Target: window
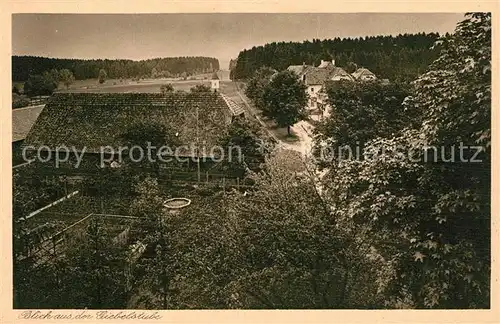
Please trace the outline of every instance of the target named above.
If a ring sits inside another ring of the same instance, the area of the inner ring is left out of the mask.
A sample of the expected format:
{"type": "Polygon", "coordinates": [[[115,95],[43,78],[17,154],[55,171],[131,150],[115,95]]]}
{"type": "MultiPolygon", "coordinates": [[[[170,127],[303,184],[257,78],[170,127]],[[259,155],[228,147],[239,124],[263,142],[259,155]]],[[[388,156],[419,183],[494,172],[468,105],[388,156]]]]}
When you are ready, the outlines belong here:
{"type": "Polygon", "coordinates": [[[312,86],[310,89],[311,94],[312,93],[314,93],[314,89],[312,86]]]}

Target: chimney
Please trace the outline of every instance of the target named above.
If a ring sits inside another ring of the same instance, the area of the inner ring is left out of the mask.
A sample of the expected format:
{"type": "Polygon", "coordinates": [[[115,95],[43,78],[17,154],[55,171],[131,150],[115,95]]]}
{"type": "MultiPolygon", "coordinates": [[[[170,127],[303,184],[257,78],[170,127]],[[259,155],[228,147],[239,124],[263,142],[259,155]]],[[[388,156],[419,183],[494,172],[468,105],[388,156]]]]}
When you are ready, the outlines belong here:
{"type": "Polygon", "coordinates": [[[335,66],[335,59],[332,59],[331,61],[333,66],[335,66]]]}
{"type": "Polygon", "coordinates": [[[304,63],[306,62],[303,62],[303,66],[304,68],[306,64],[304,63]]]}

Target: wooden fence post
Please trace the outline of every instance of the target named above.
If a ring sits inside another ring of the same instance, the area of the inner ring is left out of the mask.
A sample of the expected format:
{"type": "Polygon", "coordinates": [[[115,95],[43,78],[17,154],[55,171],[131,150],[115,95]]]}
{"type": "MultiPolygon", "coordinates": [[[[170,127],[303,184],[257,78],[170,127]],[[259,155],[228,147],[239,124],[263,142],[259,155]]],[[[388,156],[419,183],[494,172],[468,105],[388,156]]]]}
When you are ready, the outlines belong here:
{"type": "Polygon", "coordinates": [[[209,174],[207,170],[206,175],[206,182],[208,185],[209,179],[209,174]]]}

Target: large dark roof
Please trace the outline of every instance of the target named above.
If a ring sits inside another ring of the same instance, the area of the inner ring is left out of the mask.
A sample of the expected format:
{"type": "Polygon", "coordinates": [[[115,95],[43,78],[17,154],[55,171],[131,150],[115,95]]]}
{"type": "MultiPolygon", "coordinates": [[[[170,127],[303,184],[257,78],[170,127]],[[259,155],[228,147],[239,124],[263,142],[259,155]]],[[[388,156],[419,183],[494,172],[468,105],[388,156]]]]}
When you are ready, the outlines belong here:
{"type": "Polygon", "coordinates": [[[308,70],[305,75],[305,84],[308,85],[321,85],[325,83],[328,79],[331,72],[332,72],[330,69],[314,67],[308,70]]]}
{"type": "Polygon", "coordinates": [[[12,109],[12,140],[13,142],[25,139],[25,138],[37,119],[44,107],[43,105],[36,106],[16,109],[12,109]]]}
{"type": "Polygon", "coordinates": [[[286,69],[289,71],[295,72],[297,75],[301,76],[311,67],[307,65],[291,65],[286,69]]]}
{"type": "Polygon", "coordinates": [[[340,77],[345,78],[350,80],[354,80],[354,78],[342,68],[333,66],[331,64],[324,67],[313,67],[308,69],[305,74],[305,85],[323,85],[327,81],[332,79],[336,77],[340,77]]]}
{"type": "Polygon", "coordinates": [[[229,124],[232,116],[236,114],[234,110],[220,94],[209,92],[190,93],[180,92],[175,92],[164,95],[155,93],[123,93],[119,94],[101,93],[62,93],[53,95],[26,138],[25,144],[37,146],[46,145],[53,149],[57,146],[64,145],[68,147],[74,146],[78,150],[82,150],[85,146],[85,152],[99,152],[100,148],[108,145],[116,148],[126,145],[122,135],[135,126],[149,123],[156,124],[160,123],[165,125],[173,132],[178,133],[178,141],[184,145],[189,145],[198,143],[207,147],[216,144],[225,127],[229,124]]]}

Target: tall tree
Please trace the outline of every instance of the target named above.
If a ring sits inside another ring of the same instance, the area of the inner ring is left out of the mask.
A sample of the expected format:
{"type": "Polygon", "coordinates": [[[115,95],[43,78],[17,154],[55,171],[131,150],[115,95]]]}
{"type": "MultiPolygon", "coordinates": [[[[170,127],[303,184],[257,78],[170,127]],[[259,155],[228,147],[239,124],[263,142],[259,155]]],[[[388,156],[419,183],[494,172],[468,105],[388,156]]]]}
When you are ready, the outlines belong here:
{"type": "Polygon", "coordinates": [[[258,69],[248,81],[245,88],[245,94],[248,98],[252,100],[255,106],[260,109],[264,109],[263,96],[265,87],[268,85],[271,79],[271,76],[277,72],[276,70],[266,67],[262,67],[258,69]]]}
{"type": "Polygon", "coordinates": [[[69,88],[69,86],[74,83],[75,79],[73,74],[70,70],[66,69],[62,69],[59,73],[59,80],[65,85],[68,90],[69,88]]]}
{"type": "Polygon", "coordinates": [[[65,266],[62,270],[66,272],[63,276],[61,285],[64,292],[64,304],[58,307],[92,308],[97,309],[122,308],[126,305],[125,284],[125,256],[122,248],[113,242],[113,238],[106,224],[98,217],[92,217],[83,234],[74,236],[71,243],[67,243],[68,250],[63,261],[65,266]]]}
{"type": "Polygon", "coordinates": [[[228,171],[232,171],[236,175],[243,177],[249,171],[258,172],[265,160],[266,155],[270,153],[274,144],[271,138],[257,125],[246,119],[237,119],[229,126],[221,138],[219,143],[229,155],[227,161],[222,162],[228,171]]]}
{"type": "Polygon", "coordinates": [[[55,81],[47,75],[31,75],[24,85],[24,93],[31,97],[36,96],[47,95],[51,95],[57,87],[57,82],[55,81]]]}
{"type": "Polygon", "coordinates": [[[306,118],[306,108],[307,100],[306,87],[296,74],[290,71],[284,71],[276,74],[265,88],[262,98],[264,106],[263,114],[267,117],[271,118],[281,127],[287,127],[288,135],[290,135],[290,127],[297,122],[306,118]]]}
{"type": "Polygon", "coordinates": [[[105,82],[108,76],[107,77],[107,73],[106,70],[102,69],[100,69],[99,71],[98,80],[100,84],[101,82],[101,84],[105,82]]]}

